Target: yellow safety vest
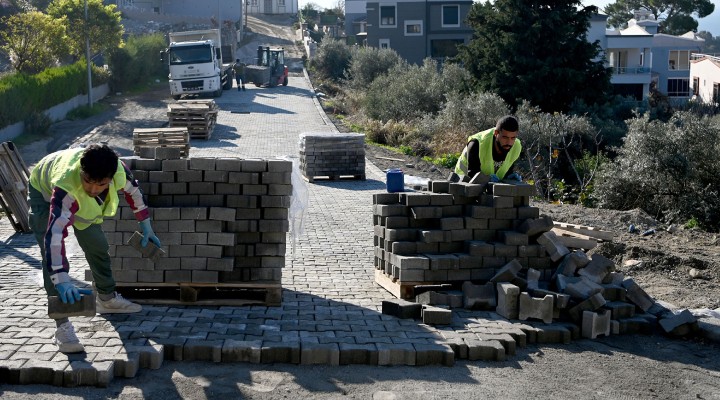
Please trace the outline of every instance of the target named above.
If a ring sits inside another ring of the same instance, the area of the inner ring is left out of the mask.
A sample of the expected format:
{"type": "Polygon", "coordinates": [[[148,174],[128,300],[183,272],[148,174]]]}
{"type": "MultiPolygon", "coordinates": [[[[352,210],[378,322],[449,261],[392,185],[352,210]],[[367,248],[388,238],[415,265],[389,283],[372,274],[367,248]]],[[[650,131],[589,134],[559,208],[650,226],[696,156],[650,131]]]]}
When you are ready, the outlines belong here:
{"type": "MultiPolygon", "coordinates": [[[[481,172],[486,175],[490,175],[495,174],[500,179],[504,179],[507,172],[513,164],[519,157],[522,149],[520,139],[516,139],[514,143],[500,167],[496,172],[492,152],[492,148],[494,141],[494,135],[495,127],[490,129],[477,133],[468,137],[468,143],[474,139],[479,141],[479,156],[481,164],[481,172]]],[[[459,175],[467,175],[468,167],[468,161],[467,146],[466,146],[457,162],[455,169],[455,173],[459,175]]]]}
{"type": "Polygon", "coordinates": [[[119,203],[118,191],[124,188],[127,179],[123,165],[119,160],[117,169],[109,186],[107,195],[103,204],[98,204],[97,200],[87,195],[82,187],[81,166],[80,160],[85,149],[79,148],[55,152],[45,157],[33,168],[30,178],[30,184],[41,193],[46,201],[50,202],[54,186],[66,191],[77,201],[79,209],[75,214],[73,226],[81,231],[93,224],[101,224],[104,217],[112,217],[116,214],[119,203]]]}

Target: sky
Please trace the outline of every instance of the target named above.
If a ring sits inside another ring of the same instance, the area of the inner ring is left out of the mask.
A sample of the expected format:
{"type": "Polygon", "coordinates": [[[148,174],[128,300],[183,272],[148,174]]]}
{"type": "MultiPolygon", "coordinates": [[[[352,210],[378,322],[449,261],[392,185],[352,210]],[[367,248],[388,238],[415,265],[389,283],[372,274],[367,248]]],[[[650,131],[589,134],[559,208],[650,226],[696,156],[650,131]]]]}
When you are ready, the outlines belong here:
{"type": "MultiPolygon", "coordinates": [[[[714,12],[709,16],[699,20],[699,24],[698,31],[709,31],[715,36],[720,36],[720,3],[716,2],[714,12]]],[[[332,8],[337,4],[337,0],[299,0],[299,7],[301,8],[306,4],[311,2],[316,4],[321,8],[332,8]]],[[[602,10],[607,5],[616,1],[614,0],[588,0],[583,2],[585,5],[595,5],[602,10]]]]}

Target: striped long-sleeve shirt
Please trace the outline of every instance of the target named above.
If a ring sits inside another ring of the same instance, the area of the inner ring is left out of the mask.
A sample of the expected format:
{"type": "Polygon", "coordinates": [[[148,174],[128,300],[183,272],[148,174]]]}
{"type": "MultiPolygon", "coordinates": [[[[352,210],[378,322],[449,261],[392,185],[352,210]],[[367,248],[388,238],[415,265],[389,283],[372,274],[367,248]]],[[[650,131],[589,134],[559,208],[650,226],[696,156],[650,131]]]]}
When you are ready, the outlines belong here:
{"type": "MultiPolygon", "coordinates": [[[[65,239],[68,234],[68,227],[72,225],[75,218],[75,214],[79,209],[79,202],[69,193],[57,186],[53,188],[50,203],[50,213],[46,232],[44,238],[46,267],[54,284],[70,281],[69,274],[69,263],[67,259],[65,248],[65,239]]],[[[127,179],[124,186],[121,190],[139,222],[149,218],[149,211],[143,200],[143,195],[136,180],[123,162],[123,165],[127,179]]],[[[108,189],[94,199],[99,205],[103,205],[108,194],[108,189]]]]}

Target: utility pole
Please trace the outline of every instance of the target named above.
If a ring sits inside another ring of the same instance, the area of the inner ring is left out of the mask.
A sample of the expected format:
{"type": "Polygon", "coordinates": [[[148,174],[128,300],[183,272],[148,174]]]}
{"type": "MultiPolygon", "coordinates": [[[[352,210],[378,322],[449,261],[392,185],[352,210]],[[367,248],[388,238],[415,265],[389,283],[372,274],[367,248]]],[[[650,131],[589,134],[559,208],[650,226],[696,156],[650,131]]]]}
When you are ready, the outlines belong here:
{"type": "Polygon", "coordinates": [[[85,0],[84,4],[85,22],[86,56],[87,71],[88,99],[88,106],[92,107],[93,103],[92,92],[92,82],[91,67],[89,33],[88,6],[87,0],[85,0]]]}

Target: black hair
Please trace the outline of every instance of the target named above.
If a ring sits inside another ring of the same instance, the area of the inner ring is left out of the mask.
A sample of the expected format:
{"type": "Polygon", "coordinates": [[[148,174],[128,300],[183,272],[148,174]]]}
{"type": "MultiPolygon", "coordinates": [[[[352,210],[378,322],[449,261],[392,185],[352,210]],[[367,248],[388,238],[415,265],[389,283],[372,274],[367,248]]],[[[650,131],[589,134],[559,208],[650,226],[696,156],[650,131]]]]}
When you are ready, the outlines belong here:
{"type": "Polygon", "coordinates": [[[507,115],[502,117],[497,121],[496,126],[496,130],[504,130],[510,132],[517,132],[519,129],[519,125],[518,120],[513,115],[507,115]]]}
{"type": "Polygon", "coordinates": [[[97,182],[107,178],[112,178],[116,172],[118,167],[118,157],[117,153],[105,144],[92,144],[86,147],[80,160],[82,172],[86,174],[88,180],[97,182]]]}

